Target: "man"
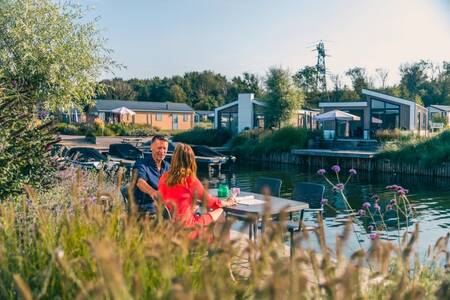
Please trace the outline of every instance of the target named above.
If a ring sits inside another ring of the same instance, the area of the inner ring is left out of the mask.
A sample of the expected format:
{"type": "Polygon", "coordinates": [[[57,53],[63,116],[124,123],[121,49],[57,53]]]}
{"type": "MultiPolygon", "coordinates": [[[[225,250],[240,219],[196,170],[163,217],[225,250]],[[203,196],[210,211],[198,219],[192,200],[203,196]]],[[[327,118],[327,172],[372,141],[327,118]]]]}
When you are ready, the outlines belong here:
{"type": "Polygon", "coordinates": [[[168,148],[168,140],[163,136],[157,135],[152,138],[151,151],[151,155],[144,159],[136,161],[134,168],[137,172],[137,180],[135,192],[135,198],[139,208],[139,211],[153,214],[156,212],[154,202],[158,198],[158,193],[157,189],[160,177],[169,170],[169,164],[164,160],[166,156],[168,148]]]}

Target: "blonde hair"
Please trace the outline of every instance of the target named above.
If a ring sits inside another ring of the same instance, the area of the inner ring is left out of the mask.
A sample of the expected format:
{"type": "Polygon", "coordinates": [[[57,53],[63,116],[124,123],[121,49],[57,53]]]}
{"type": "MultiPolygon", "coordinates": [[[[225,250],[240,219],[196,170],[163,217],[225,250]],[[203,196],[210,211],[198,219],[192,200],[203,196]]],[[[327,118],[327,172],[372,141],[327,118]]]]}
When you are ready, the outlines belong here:
{"type": "Polygon", "coordinates": [[[191,147],[186,144],[181,143],[176,146],[174,153],[172,157],[170,168],[168,172],[168,176],[166,182],[169,187],[180,183],[185,184],[185,180],[190,176],[196,176],[197,166],[194,153],[191,147]]]}

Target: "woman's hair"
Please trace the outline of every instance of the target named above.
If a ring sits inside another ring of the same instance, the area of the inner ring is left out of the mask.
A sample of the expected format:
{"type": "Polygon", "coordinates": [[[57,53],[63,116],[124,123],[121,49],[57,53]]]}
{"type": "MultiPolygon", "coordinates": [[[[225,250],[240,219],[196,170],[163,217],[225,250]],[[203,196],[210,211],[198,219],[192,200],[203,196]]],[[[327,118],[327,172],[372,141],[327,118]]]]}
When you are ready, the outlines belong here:
{"type": "Polygon", "coordinates": [[[194,153],[191,147],[186,144],[181,143],[176,146],[170,164],[170,168],[168,172],[168,176],[166,182],[168,186],[173,186],[180,183],[185,183],[186,178],[190,176],[196,176],[197,166],[194,153]]]}

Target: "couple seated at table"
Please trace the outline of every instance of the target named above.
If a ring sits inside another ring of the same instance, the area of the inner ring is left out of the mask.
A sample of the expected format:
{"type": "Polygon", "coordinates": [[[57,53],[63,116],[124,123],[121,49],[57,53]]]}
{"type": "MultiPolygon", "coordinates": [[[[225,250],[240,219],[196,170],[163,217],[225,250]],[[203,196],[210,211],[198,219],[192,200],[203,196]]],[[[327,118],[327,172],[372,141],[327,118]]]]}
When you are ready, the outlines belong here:
{"type": "MultiPolygon", "coordinates": [[[[185,144],[178,144],[175,149],[170,166],[164,161],[167,151],[168,142],[163,136],[155,136],[152,140],[151,150],[153,155],[144,160],[136,162],[135,168],[137,171],[138,177],[136,193],[136,199],[139,205],[143,206],[147,205],[149,213],[155,213],[154,203],[160,195],[163,202],[173,215],[174,221],[180,222],[187,228],[204,227],[223,219],[223,207],[235,205],[236,203],[235,199],[231,196],[228,201],[222,202],[217,198],[210,195],[196,176],[197,166],[195,160],[195,156],[191,147],[185,144]],[[202,215],[196,213],[198,206],[196,200],[205,200],[205,204],[209,211],[202,215]]],[[[190,237],[194,238],[198,237],[203,230],[197,228],[191,232],[190,237]]]]}

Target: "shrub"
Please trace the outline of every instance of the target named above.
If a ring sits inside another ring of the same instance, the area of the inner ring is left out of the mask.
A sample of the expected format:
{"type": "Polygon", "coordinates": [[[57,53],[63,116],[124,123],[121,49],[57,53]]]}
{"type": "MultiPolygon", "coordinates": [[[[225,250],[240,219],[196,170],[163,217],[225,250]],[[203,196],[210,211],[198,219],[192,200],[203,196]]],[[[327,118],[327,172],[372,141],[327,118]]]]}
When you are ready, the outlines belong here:
{"type": "Polygon", "coordinates": [[[59,123],[55,125],[55,129],[58,133],[66,135],[78,135],[80,134],[80,130],[78,126],[73,124],[59,123]]]}
{"type": "Polygon", "coordinates": [[[231,144],[233,154],[239,157],[250,157],[256,155],[260,155],[277,152],[288,152],[295,148],[301,148],[299,149],[307,148],[308,140],[316,136],[317,132],[309,131],[304,128],[284,127],[275,131],[251,130],[245,131],[232,139],[231,144]]]}
{"type": "Polygon", "coordinates": [[[446,162],[450,162],[450,130],[446,130],[432,138],[422,138],[400,144],[395,147],[388,148],[381,152],[377,157],[386,158],[398,162],[415,163],[427,167],[437,166],[446,162]]]}
{"type": "Polygon", "coordinates": [[[197,145],[216,146],[222,146],[231,139],[231,134],[228,130],[224,129],[205,129],[196,127],[193,130],[179,133],[173,136],[173,141],[180,142],[197,145]]]}

